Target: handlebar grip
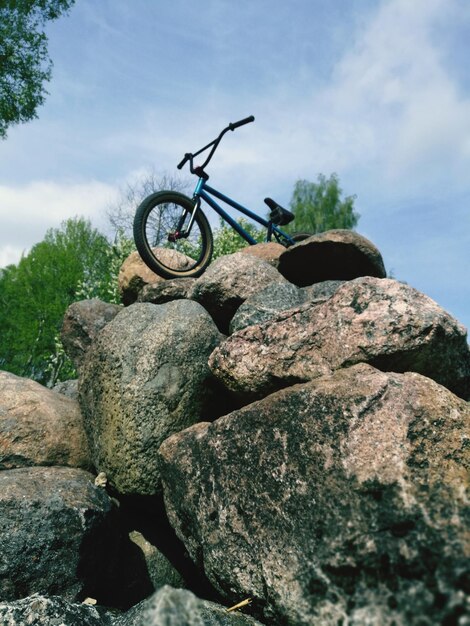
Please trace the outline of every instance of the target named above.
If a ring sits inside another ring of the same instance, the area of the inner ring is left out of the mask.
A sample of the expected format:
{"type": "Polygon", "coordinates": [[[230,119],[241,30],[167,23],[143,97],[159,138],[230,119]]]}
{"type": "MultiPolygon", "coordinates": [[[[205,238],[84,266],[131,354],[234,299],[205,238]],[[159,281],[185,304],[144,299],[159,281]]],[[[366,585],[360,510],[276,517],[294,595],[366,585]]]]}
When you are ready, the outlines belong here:
{"type": "Polygon", "coordinates": [[[186,153],[183,159],[177,166],[178,169],[182,169],[182,168],[188,160],[189,159],[191,155],[188,153],[186,153]]]}
{"type": "Polygon", "coordinates": [[[250,116],[239,121],[234,123],[230,123],[228,128],[232,131],[239,127],[249,123],[253,122],[255,119],[253,115],[250,116]]]}

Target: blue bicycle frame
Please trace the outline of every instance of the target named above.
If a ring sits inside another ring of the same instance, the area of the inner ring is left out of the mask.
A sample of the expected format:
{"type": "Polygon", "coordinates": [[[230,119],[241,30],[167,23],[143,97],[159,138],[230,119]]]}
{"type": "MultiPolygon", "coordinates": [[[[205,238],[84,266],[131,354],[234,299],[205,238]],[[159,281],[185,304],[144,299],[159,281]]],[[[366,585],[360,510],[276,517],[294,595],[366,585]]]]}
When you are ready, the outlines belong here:
{"type": "MultiPolygon", "coordinates": [[[[267,231],[266,241],[271,241],[273,234],[277,242],[282,238],[288,245],[292,245],[296,242],[290,236],[270,221],[265,219],[208,185],[204,178],[199,178],[193,197],[198,201],[196,205],[195,210],[199,209],[201,198],[245,240],[252,245],[258,242],[232,217],[210,196],[213,196],[265,227],[267,231]]],[[[192,223],[192,219],[189,228],[190,230],[192,223]]]]}

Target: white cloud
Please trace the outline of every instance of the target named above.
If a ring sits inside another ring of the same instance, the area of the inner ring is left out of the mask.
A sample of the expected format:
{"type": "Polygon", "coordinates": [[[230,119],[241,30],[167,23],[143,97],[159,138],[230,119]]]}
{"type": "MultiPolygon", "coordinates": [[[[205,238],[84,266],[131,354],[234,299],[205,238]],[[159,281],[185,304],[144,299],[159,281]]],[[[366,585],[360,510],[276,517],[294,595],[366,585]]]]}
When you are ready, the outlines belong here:
{"type": "Polygon", "coordinates": [[[434,193],[436,187],[448,184],[462,188],[467,185],[467,172],[470,165],[470,99],[466,90],[457,83],[456,75],[449,71],[443,43],[435,34],[435,29],[456,7],[456,0],[386,0],[372,13],[363,18],[335,66],[329,81],[300,92],[282,80],[268,93],[253,99],[253,111],[257,117],[256,125],[245,134],[239,131],[217,158],[226,180],[242,171],[252,185],[262,179],[280,181],[301,177],[314,178],[318,172],[352,173],[358,182],[370,178],[371,185],[381,185],[380,193],[404,197],[411,194],[434,193]],[[251,177],[250,169],[257,170],[251,177]]]}
{"type": "MultiPolygon", "coordinates": [[[[425,171],[427,179],[445,164],[446,169],[462,174],[462,159],[468,159],[468,146],[470,135],[470,99],[459,92],[445,66],[442,51],[433,37],[434,27],[447,13],[449,6],[455,4],[446,0],[391,0],[386,2],[358,36],[351,50],[347,52],[337,66],[333,84],[323,95],[334,119],[340,120],[346,118],[368,129],[371,138],[369,158],[378,159],[384,168],[384,173],[393,179],[416,175],[409,168],[425,171]]],[[[347,132],[345,138],[352,139],[347,132]]]]}
{"type": "Polygon", "coordinates": [[[11,264],[17,263],[21,257],[24,250],[19,247],[7,245],[0,247],[0,268],[5,267],[11,264]]]}
{"type": "Polygon", "coordinates": [[[36,181],[23,186],[0,186],[0,221],[2,225],[0,236],[0,267],[18,261],[22,253],[41,240],[48,229],[59,226],[63,221],[76,216],[82,216],[91,220],[95,227],[102,228],[106,221],[106,208],[116,195],[116,187],[96,181],[91,181],[80,183],[58,183],[50,181],[36,181]]]}

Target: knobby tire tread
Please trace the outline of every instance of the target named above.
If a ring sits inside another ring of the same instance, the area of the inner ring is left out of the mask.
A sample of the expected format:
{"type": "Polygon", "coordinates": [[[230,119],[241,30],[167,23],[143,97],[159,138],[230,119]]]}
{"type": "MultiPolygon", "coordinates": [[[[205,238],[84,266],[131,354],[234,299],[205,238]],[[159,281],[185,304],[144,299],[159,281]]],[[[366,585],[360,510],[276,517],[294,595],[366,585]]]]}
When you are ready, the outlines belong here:
{"type": "Polygon", "coordinates": [[[150,195],[142,201],[137,210],[134,219],[134,240],[138,251],[142,259],[151,270],[162,277],[168,279],[184,277],[196,277],[201,275],[209,264],[212,256],[213,248],[213,238],[211,229],[207,219],[203,212],[199,208],[196,214],[195,219],[203,237],[203,251],[201,258],[195,266],[188,270],[180,270],[172,269],[160,262],[155,256],[145,234],[145,229],[148,218],[152,210],[162,203],[167,203],[171,202],[180,206],[188,211],[192,210],[194,203],[190,198],[178,192],[168,191],[161,191],[150,195]]]}

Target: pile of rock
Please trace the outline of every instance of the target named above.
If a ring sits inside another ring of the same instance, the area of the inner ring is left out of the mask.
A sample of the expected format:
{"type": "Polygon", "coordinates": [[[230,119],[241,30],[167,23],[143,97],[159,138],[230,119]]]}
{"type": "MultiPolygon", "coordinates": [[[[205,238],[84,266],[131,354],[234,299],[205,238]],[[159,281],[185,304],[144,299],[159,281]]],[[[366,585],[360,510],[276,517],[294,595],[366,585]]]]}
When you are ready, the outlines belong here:
{"type": "Polygon", "coordinates": [[[408,285],[386,278],[379,250],[357,233],[335,231],[310,238],[285,251],[263,243],[215,261],[199,279],[158,280],[132,256],[120,274],[125,308],[88,300],[71,306],[64,319],[63,342],[79,370],[78,401],[5,373],[0,374],[0,469],[0,563],[0,624],[48,624],[52,618],[79,625],[212,624],[283,624],[295,626],[346,623],[357,625],[470,623],[470,561],[468,488],[470,457],[470,352],[464,328],[437,304],[408,285]],[[223,608],[250,598],[242,613],[223,608]],[[88,597],[97,599],[97,606],[75,604],[88,597]]]}

